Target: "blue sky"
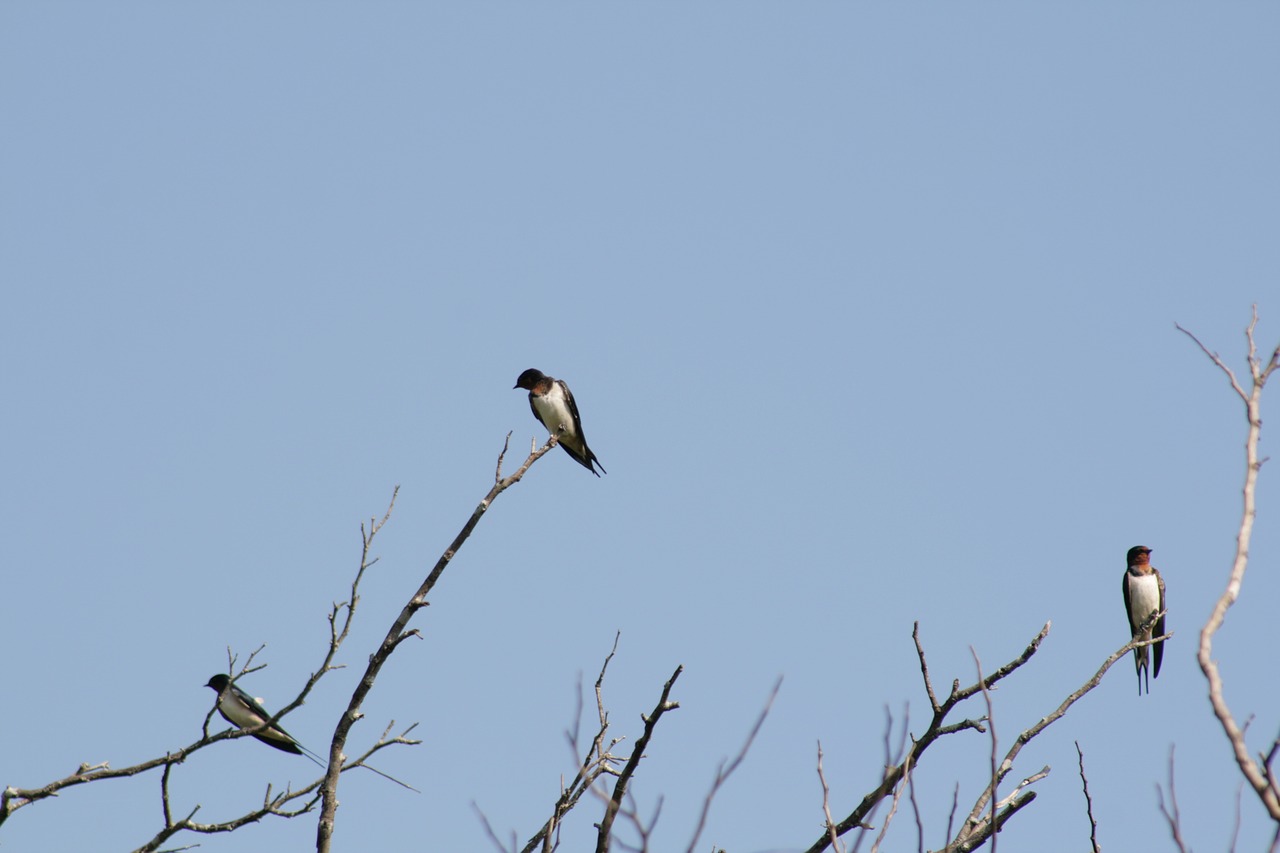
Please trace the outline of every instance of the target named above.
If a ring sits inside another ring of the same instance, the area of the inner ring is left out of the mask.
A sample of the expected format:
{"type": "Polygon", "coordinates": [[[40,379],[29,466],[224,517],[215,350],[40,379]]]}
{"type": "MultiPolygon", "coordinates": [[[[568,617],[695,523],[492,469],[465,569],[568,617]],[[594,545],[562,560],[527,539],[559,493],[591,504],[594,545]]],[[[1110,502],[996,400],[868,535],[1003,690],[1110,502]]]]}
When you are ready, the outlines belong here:
{"type": "MultiPolygon", "coordinates": [[[[1037,659],[993,695],[1002,745],[1050,711],[1127,638],[1119,588],[1127,548],[1147,543],[1168,584],[1172,639],[1150,697],[1137,698],[1128,662],[1021,755],[1015,776],[1053,769],[1000,839],[1013,850],[1089,844],[1073,740],[1084,749],[1104,849],[1172,849],[1154,794],[1174,743],[1186,839],[1197,850],[1226,848],[1238,780],[1193,657],[1197,633],[1230,569],[1242,476],[1243,411],[1220,375],[1173,324],[1188,326],[1239,369],[1251,303],[1259,302],[1261,345],[1280,341],[1279,9],[1267,4],[904,5],[900,4],[60,4],[8,3],[0,11],[0,251],[6,280],[0,510],[8,566],[0,613],[6,646],[0,784],[34,787],[88,762],[134,763],[192,741],[213,698],[204,681],[263,642],[269,667],[243,684],[274,707],[289,699],[322,658],[329,604],[344,597],[359,557],[359,526],[402,487],[338,672],[286,724],[305,744],[321,750],[368,654],[487,488],[506,432],[520,451],[545,436],[513,381],[528,366],[568,380],[607,476],[598,481],[557,450],[491,509],[378,682],[352,744],[367,744],[390,719],[419,722],[423,745],[377,762],[424,791],[414,796],[368,774],[343,779],[338,849],[491,850],[470,804],[524,840],[543,822],[572,761],[561,734],[572,723],[579,672],[589,683],[621,630],[605,691],[615,733],[633,739],[673,668],[686,666],[633,789],[646,813],[663,797],[655,849],[684,849],[718,762],[736,751],[779,675],[783,689],[748,759],[716,800],[703,841],[735,852],[803,850],[822,828],[814,745],[821,738],[835,813],[845,815],[878,778],[885,705],[922,732],[927,710],[910,635],[917,619],[939,687],[974,676],[970,645],[989,667],[1013,658],[1049,619],[1054,627],[1037,659]]],[[[1262,750],[1276,731],[1274,471],[1264,467],[1251,572],[1216,646],[1232,705],[1262,750]]],[[[12,850],[133,849],[159,828],[158,777],[88,785],[17,813],[0,833],[12,850]]],[[[175,773],[175,798],[214,821],[254,807],[267,783],[308,782],[310,764],[244,739],[198,754],[175,773]]],[[[917,778],[929,845],[940,845],[956,781],[962,804],[977,796],[990,743],[976,734],[935,744],[917,778]]],[[[308,848],[315,824],[306,818],[196,839],[205,851],[308,848]]],[[[1263,811],[1245,795],[1240,849],[1260,849],[1271,837],[1263,811]]],[[[565,849],[581,849],[599,812],[588,803],[568,823],[565,849]]],[[[915,849],[909,817],[900,815],[889,848],[915,849]]]]}

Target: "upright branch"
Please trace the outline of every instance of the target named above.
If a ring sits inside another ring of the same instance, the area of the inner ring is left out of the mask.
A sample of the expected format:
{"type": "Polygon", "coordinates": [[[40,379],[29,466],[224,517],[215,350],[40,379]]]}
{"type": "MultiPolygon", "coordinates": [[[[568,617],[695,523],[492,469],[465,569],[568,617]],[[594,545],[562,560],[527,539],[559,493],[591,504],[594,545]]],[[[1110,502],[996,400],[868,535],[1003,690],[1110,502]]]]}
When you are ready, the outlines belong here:
{"type": "MultiPolygon", "coordinates": [[[[897,749],[891,752],[891,737],[893,726],[892,716],[886,705],[886,728],[884,738],[884,748],[885,758],[883,766],[887,768],[892,767],[901,761],[903,768],[902,780],[898,785],[892,799],[889,811],[881,824],[880,830],[871,848],[871,853],[878,853],[896,814],[902,796],[914,778],[909,756],[905,757],[910,723],[909,708],[904,708],[902,732],[897,749]]],[[[853,853],[858,853],[861,843],[867,836],[861,833],[854,842],[853,853]]]]}
{"type": "MultiPolygon", "coordinates": [[[[998,739],[994,717],[994,708],[990,690],[984,686],[982,691],[986,708],[986,719],[989,730],[991,745],[990,751],[989,774],[990,781],[989,798],[991,804],[990,811],[990,824],[995,825],[997,818],[997,789],[1001,777],[998,770],[998,739]]],[[[982,684],[982,671],[981,662],[976,650],[971,645],[970,650],[974,660],[979,684],[982,684]]],[[[991,834],[991,847],[992,853],[996,853],[998,834],[991,834]]],[[[976,815],[971,815],[971,823],[976,815]]],[[[980,809],[975,806],[975,813],[980,809]]]]}
{"type": "Polygon", "coordinates": [[[1236,552],[1226,586],[1201,631],[1197,659],[1208,684],[1210,704],[1229,742],[1236,762],[1245,780],[1253,789],[1273,820],[1280,824],[1280,783],[1266,755],[1257,760],[1250,754],[1244,731],[1235,720],[1224,697],[1223,683],[1217,663],[1212,658],[1213,637],[1222,625],[1228,610],[1238,599],[1248,562],[1249,549],[1256,512],[1256,487],[1258,474],[1265,459],[1260,459],[1258,453],[1261,425],[1260,402],[1264,385],[1280,363],[1280,346],[1276,347],[1265,361],[1259,357],[1254,334],[1258,320],[1256,304],[1245,332],[1251,385],[1247,391],[1218,354],[1207,349],[1194,334],[1176,324],[1226,376],[1233,390],[1244,404],[1248,425],[1245,447],[1246,463],[1241,521],[1238,529],[1236,552]]]}
{"type": "Polygon", "coordinates": [[[830,789],[824,773],[823,764],[823,752],[820,739],[817,746],[817,773],[823,793],[822,806],[824,817],[824,826],[832,849],[837,853],[845,853],[836,832],[836,825],[830,809],[830,789]]]}
{"type": "Polygon", "coordinates": [[[605,813],[599,825],[596,849],[596,853],[608,853],[612,839],[612,826],[626,794],[628,785],[642,758],[658,722],[664,713],[679,707],[679,703],[669,699],[670,691],[684,669],[681,664],[674,672],[665,684],[660,697],[652,712],[648,715],[641,715],[644,727],[640,738],[636,741],[631,754],[615,782],[612,795],[607,798],[605,813]]]}
{"type": "Polygon", "coordinates": [[[1078,755],[1079,772],[1086,804],[1086,812],[1090,827],[1090,847],[1091,853],[1101,853],[1097,840],[1097,824],[1092,809],[1092,799],[1089,791],[1082,750],[1077,739],[1075,743],[1078,755]]]}
{"type": "Polygon", "coordinates": [[[543,447],[532,451],[518,470],[506,478],[502,478],[502,463],[509,445],[509,432],[497,462],[493,485],[417,590],[404,606],[376,651],[371,655],[365,672],[354,690],[348,705],[340,717],[330,744],[328,767],[321,789],[321,811],[317,831],[317,853],[330,853],[338,801],[337,792],[338,779],[343,760],[343,752],[351,727],[363,716],[361,708],[381,669],[391,655],[406,638],[419,635],[417,630],[407,630],[408,623],[419,610],[428,605],[427,597],[452,559],[469,537],[493,501],[504,491],[521,480],[532,464],[556,446],[557,438],[553,435],[543,447]]]}
{"type": "MultiPolygon", "coordinates": [[[[1158,807],[1169,826],[1172,841],[1179,853],[1189,853],[1181,831],[1180,812],[1176,797],[1176,792],[1174,779],[1175,773],[1174,747],[1171,745],[1168,766],[1169,797],[1170,801],[1166,808],[1162,787],[1157,784],[1158,807]]],[[[1228,849],[1235,850],[1234,845],[1228,849]]]]}
{"type": "MultiPolygon", "coordinates": [[[[534,853],[538,850],[549,853],[557,847],[559,829],[564,816],[575,807],[585,792],[590,790],[599,777],[606,774],[617,776],[620,772],[613,766],[621,760],[610,751],[621,739],[613,739],[606,745],[605,740],[609,727],[608,715],[603,698],[603,684],[608,666],[616,652],[620,634],[617,634],[612,648],[603,663],[595,684],[595,693],[598,728],[578,766],[576,773],[567,786],[562,783],[560,795],[553,806],[551,815],[547,821],[523,847],[521,853],[534,853]]],[[[583,709],[581,682],[577,694],[578,706],[573,729],[565,734],[576,762],[580,746],[580,739],[583,709]]]]}

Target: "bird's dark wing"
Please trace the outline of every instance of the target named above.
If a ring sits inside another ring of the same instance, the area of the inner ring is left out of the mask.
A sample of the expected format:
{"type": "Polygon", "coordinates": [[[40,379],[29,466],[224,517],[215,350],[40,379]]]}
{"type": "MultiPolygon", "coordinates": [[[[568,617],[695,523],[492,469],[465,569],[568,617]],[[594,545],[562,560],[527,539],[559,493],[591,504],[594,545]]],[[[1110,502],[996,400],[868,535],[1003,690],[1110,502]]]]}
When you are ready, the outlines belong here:
{"type": "Polygon", "coordinates": [[[228,685],[234,697],[238,700],[262,721],[266,721],[272,716],[256,699],[234,684],[228,685]]]}
{"type": "Polygon", "coordinates": [[[1130,627],[1131,636],[1136,633],[1137,625],[1134,625],[1131,607],[1129,583],[1129,573],[1126,569],[1125,573],[1122,577],[1122,588],[1125,611],[1126,618],[1130,627]]]}
{"type": "MultiPolygon", "coordinates": [[[[300,747],[296,740],[277,723],[253,735],[255,739],[281,750],[296,754],[302,754],[300,747]]],[[[271,718],[271,714],[254,698],[233,683],[230,688],[235,697],[263,722],[271,718]]]]}
{"type": "Polygon", "coordinates": [[[574,428],[577,435],[585,445],[586,441],[582,428],[581,420],[577,406],[573,396],[566,383],[562,380],[556,380],[556,384],[560,387],[572,415],[574,428]]]}
{"type": "Polygon", "coordinates": [[[561,445],[570,456],[598,477],[601,475],[594,469],[597,464],[603,472],[603,467],[589,446],[586,440],[576,402],[566,383],[561,380],[556,380],[562,391],[573,420],[573,424],[578,442],[582,445],[582,453],[578,452],[563,441],[561,445]]]}
{"type": "MultiPolygon", "coordinates": [[[[1153,660],[1153,676],[1158,677],[1161,667],[1163,652],[1163,641],[1154,644],[1153,660]]],[[[1156,576],[1159,588],[1159,611],[1166,610],[1165,582],[1158,571],[1153,568],[1153,572],[1156,576]]],[[[1162,615],[1157,620],[1153,628],[1153,636],[1161,636],[1166,633],[1165,626],[1166,616],[1162,615]]]]}

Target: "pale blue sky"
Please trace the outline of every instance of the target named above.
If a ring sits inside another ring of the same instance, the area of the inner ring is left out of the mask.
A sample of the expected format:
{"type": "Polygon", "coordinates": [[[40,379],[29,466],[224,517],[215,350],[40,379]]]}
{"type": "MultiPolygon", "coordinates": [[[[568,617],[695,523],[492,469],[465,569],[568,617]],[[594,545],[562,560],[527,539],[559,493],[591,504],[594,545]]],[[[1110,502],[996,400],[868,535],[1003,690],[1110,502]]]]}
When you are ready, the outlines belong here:
{"type": "MultiPolygon", "coordinates": [[[[739,853],[804,849],[822,827],[814,743],[822,739],[835,812],[843,817],[879,775],[885,704],[923,731],[927,707],[909,634],[917,619],[940,687],[973,677],[971,644],[989,667],[1013,658],[1048,619],[1055,627],[1034,663],[993,695],[1002,745],[1047,713],[1127,638],[1119,587],[1127,547],[1147,543],[1168,584],[1172,639],[1150,697],[1137,698],[1129,661],[1021,755],[1016,775],[1053,768],[1001,838],[1001,849],[1086,849],[1089,839],[1072,740],[1084,747],[1104,850],[1172,849],[1154,794],[1176,743],[1185,836],[1196,850],[1226,848],[1237,780],[1193,657],[1196,634],[1227,574],[1238,516],[1244,418],[1223,379],[1172,324],[1180,321],[1239,366],[1250,303],[1260,302],[1262,344],[1280,341],[1280,9],[1271,4],[585,4],[12,4],[0,10],[0,246],[5,282],[0,522],[7,559],[0,623],[6,643],[0,785],[37,786],[88,762],[134,763],[195,739],[228,645],[244,654],[264,642],[270,667],[243,685],[275,707],[320,663],[330,602],[344,597],[359,555],[358,526],[402,487],[344,662],[285,725],[311,748],[322,750],[368,653],[487,488],[506,431],[520,451],[544,437],[514,379],[535,366],[572,384],[592,447],[609,473],[598,481],[558,450],[495,505],[415,623],[425,640],[404,645],[383,672],[352,743],[367,744],[389,719],[418,722],[424,746],[383,756],[378,764],[424,790],[415,796],[369,775],[344,778],[336,841],[343,850],[490,850],[470,803],[523,840],[544,820],[572,761],[564,745],[579,671],[590,681],[620,629],[606,693],[616,734],[634,738],[673,668],[686,667],[633,789],[646,812],[664,796],[655,849],[683,850],[718,761],[736,751],[778,675],[786,681],[752,753],[716,801],[703,841],[739,853]]],[[[1231,702],[1262,749],[1279,725],[1272,624],[1278,596],[1274,470],[1264,469],[1252,573],[1217,645],[1231,702]]],[[[19,812],[0,831],[0,847],[24,852],[133,849],[159,827],[158,777],[84,787],[19,812]]],[[[308,763],[244,739],[197,755],[174,774],[176,808],[223,820],[257,804],[267,782],[308,781],[308,763]]],[[[955,781],[971,804],[987,761],[988,740],[973,734],[934,745],[917,778],[929,845],[941,843],[955,781]]],[[[203,851],[309,848],[315,821],[303,818],[200,839],[203,851]]],[[[1246,795],[1240,850],[1260,850],[1270,837],[1262,810],[1246,795]]],[[[568,824],[565,850],[583,849],[599,809],[588,803],[568,824]]],[[[900,815],[889,849],[915,849],[909,815],[900,815]]]]}

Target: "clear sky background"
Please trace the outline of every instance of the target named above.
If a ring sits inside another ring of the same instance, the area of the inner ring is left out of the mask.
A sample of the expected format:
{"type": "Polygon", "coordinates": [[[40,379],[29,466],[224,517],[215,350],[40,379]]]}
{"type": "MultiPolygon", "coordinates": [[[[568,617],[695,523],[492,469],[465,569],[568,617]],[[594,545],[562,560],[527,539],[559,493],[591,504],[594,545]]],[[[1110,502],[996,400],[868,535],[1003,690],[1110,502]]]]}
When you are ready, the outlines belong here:
{"type": "MultiPolygon", "coordinates": [[[[263,642],[269,667],[243,683],[273,708],[290,699],[323,656],[330,603],[344,598],[359,557],[359,527],[402,486],[342,662],[285,725],[308,746],[323,749],[369,652],[488,487],[507,431],[518,456],[546,435],[513,382],[529,366],[568,380],[607,476],[596,480],[558,449],[498,501],[445,576],[369,698],[349,751],[369,743],[389,720],[418,723],[423,746],[382,754],[377,764],[423,790],[414,795],[366,773],[342,779],[338,850],[492,850],[471,805],[523,841],[544,821],[573,759],[564,743],[580,674],[589,683],[621,630],[605,690],[615,734],[633,739],[673,669],[686,667],[632,790],[646,814],[663,798],[654,850],[684,850],[718,762],[736,751],[780,674],[782,691],[749,757],[716,800],[699,850],[799,851],[822,829],[814,746],[822,739],[834,813],[844,816],[880,775],[885,706],[920,734],[928,716],[910,632],[917,619],[939,688],[975,677],[970,645],[989,668],[1015,657],[1048,619],[1054,627],[1037,658],[993,695],[1001,749],[1053,708],[1128,637],[1119,588],[1127,548],[1147,543],[1168,584],[1172,638],[1151,696],[1137,697],[1129,661],[1021,754],[1014,776],[1053,769],[1000,839],[1009,850],[1088,849],[1074,739],[1084,750],[1104,850],[1173,849],[1155,797],[1174,744],[1185,837],[1195,849],[1226,849],[1239,781],[1194,659],[1196,636],[1230,569],[1243,469],[1244,412],[1223,378],[1173,323],[1183,323],[1240,369],[1251,302],[1260,303],[1260,344],[1280,341],[1280,8],[1272,4],[508,4],[12,4],[0,6],[0,249],[4,266],[0,535],[5,545],[0,785],[39,786],[91,761],[125,766],[195,740],[229,647],[244,655],[263,642]]],[[[1276,733],[1277,471],[1264,467],[1251,574],[1216,646],[1231,703],[1261,750],[1276,733]]],[[[85,786],[20,811],[0,831],[0,848],[24,852],[133,849],[160,827],[159,775],[85,786]]],[[[257,805],[267,783],[309,782],[313,766],[245,738],[199,753],[174,773],[175,810],[223,821],[257,805]]],[[[917,777],[929,847],[941,845],[955,782],[965,811],[982,783],[990,742],[970,733],[934,745],[917,777]]],[[[271,820],[224,837],[179,836],[207,851],[308,849],[316,822],[271,820]]],[[[1273,827],[1246,793],[1239,850],[1265,849],[1273,827]]],[[[583,850],[600,807],[585,802],[566,827],[565,850],[583,850]]],[[[889,835],[890,850],[916,849],[909,812],[889,835]]]]}

